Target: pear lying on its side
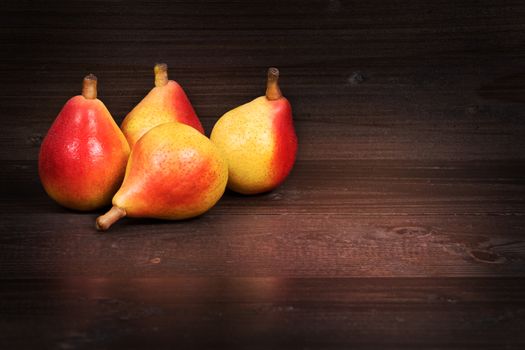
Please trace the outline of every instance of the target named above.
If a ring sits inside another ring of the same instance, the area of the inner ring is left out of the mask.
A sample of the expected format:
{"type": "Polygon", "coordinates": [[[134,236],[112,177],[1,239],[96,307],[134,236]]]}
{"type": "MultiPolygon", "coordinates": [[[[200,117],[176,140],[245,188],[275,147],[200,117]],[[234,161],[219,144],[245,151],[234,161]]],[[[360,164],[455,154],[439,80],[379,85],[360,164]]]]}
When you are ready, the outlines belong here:
{"type": "Polygon", "coordinates": [[[93,75],[89,75],[84,78],[82,95],[77,95],[68,100],[55,120],[42,143],[39,156],[39,175],[45,190],[51,198],[60,204],[71,209],[82,210],[92,210],[108,204],[122,182],[130,150],[127,141],[103,102],[97,99],[97,78],[93,75]]]}
{"type": "Polygon", "coordinates": [[[172,80],[168,80],[167,64],[156,64],[154,68],[155,78],[155,86],[134,108],[124,119],[122,125],[122,129],[126,137],[131,149],[141,136],[154,127],[163,123],[172,122],[179,122],[191,126],[204,135],[204,130],[186,94],[180,85],[176,82],[172,80]]]}
{"type": "Polygon", "coordinates": [[[200,215],[210,209],[220,198],[223,194],[226,186],[228,174],[227,164],[220,151],[209,139],[191,127],[180,123],[165,123],[150,130],[136,143],[132,150],[123,183],[113,199],[113,207],[109,212],[97,219],[97,229],[106,230],[116,221],[124,216],[175,220],[189,218],[200,215]]]}
{"type": "Polygon", "coordinates": [[[228,187],[234,191],[244,194],[255,194],[265,192],[273,189],[283,182],[291,170],[295,161],[297,149],[297,137],[294,129],[290,104],[280,91],[278,84],[279,71],[275,68],[269,68],[266,95],[259,97],[226,113],[218,120],[213,129],[210,138],[224,153],[229,165],[229,174],[228,187]]]}

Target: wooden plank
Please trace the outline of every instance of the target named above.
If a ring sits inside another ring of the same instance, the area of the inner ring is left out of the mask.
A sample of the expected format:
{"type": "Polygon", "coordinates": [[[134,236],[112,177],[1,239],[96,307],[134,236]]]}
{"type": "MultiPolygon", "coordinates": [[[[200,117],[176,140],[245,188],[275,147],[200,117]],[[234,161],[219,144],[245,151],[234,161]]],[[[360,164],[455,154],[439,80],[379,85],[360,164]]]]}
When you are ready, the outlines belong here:
{"type": "MultiPolygon", "coordinates": [[[[523,160],[523,149],[525,149],[524,126],[517,115],[503,121],[497,120],[491,115],[483,116],[442,118],[438,121],[432,123],[427,119],[408,118],[392,121],[393,116],[372,117],[350,116],[344,117],[327,117],[323,120],[296,120],[296,126],[300,143],[298,157],[301,160],[336,159],[343,160],[369,159],[408,160],[433,160],[437,162],[445,160],[470,161],[477,160],[523,160]]],[[[30,120],[26,123],[16,122],[16,126],[7,125],[12,132],[0,141],[5,146],[0,152],[1,159],[10,160],[37,160],[40,143],[55,116],[47,117],[37,120],[30,120]]],[[[216,119],[204,119],[203,124],[209,134],[216,119]]]]}
{"type": "Polygon", "coordinates": [[[463,160],[496,159],[522,159],[525,146],[521,106],[507,103],[516,100],[523,102],[522,42],[525,37],[521,20],[525,11],[522,3],[510,2],[496,6],[489,1],[461,3],[442,1],[430,4],[335,2],[313,1],[308,6],[295,2],[280,4],[278,13],[268,2],[258,2],[247,7],[225,3],[205,4],[206,12],[201,14],[204,4],[180,1],[163,7],[161,16],[157,3],[129,7],[117,2],[102,6],[96,2],[80,11],[78,2],[30,7],[25,1],[6,7],[2,24],[4,49],[0,68],[4,73],[0,96],[10,134],[0,140],[0,159],[36,159],[39,143],[64,102],[79,91],[80,78],[91,71],[99,75],[101,96],[119,122],[152,85],[151,65],[158,60],[168,60],[174,77],[186,88],[209,134],[216,119],[226,111],[261,94],[264,88],[264,71],[270,65],[281,66],[283,90],[293,103],[301,145],[299,159],[452,159],[463,160]],[[229,22],[213,16],[229,14],[229,22]],[[22,79],[15,73],[21,70],[27,78],[22,79]]]}
{"type": "Polygon", "coordinates": [[[525,322],[525,284],[523,279],[377,279],[373,278],[357,279],[217,278],[125,279],[115,277],[91,279],[4,280],[0,287],[0,309],[3,315],[0,326],[4,330],[0,343],[8,348],[93,348],[97,349],[155,347],[209,347],[278,349],[307,347],[336,349],[359,348],[459,348],[463,349],[518,348],[525,346],[522,333],[525,322]]]}
{"type": "MultiPolygon", "coordinates": [[[[0,204],[5,232],[0,239],[0,249],[6,252],[0,259],[3,276],[33,278],[41,276],[175,276],[179,275],[262,276],[429,276],[523,276],[525,269],[525,242],[523,238],[525,207],[524,168],[522,162],[443,162],[438,166],[433,162],[368,161],[300,161],[287,183],[275,191],[261,196],[245,197],[228,192],[215,208],[202,217],[182,222],[127,219],[116,225],[106,234],[96,234],[94,223],[97,213],[75,213],[59,208],[42,192],[32,168],[6,195],[11,200],[0,204]],[[27,198],[16,192],[23,187],[27,198]],[[32,219],[24,220],[29,211],[32,219]]],[[[1,169],[11,169],[14,178],[17,163],[8,163],[1,169]]]]}
{"type": "Polygon", "coordinates": [[[391,277],[422,276],[524,276],[524,248],[522,219],[509,217],[490,218],[458,218],[417,216],[375,217],[355,215],[351,217],[311,214],[308,219],[299,214],[267,215],[229,215],[212,212],[195,221],[176,223],[156,222],[148,220],[129,220],[105,235],[97,234],[93,228],[96,215],[61,212],[53,214],[34,214],[31,224],[18,224],[24,217],[15,215],[4,223],[6,229],[0,242],[3,253],[0,259],[3,277],[31,278],[61,276],[141,276],[267,276],[314,276],[337,277],[368,276],[391,277]]]}

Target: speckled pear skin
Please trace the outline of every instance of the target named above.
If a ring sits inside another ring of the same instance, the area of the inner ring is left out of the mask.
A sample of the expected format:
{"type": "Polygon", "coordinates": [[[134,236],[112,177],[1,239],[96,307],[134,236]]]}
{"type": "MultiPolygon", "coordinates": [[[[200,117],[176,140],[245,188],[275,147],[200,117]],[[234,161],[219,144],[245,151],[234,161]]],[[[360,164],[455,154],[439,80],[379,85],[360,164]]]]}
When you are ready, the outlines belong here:
{"type": "Polygon", "coordinates": [[[66,103],[54,122],[42,143],[39,158],[39,173],[42,184],[48,195],[61,205],[71,209],[86,211],[102,207],[111,203],[111,199],[121,184],[130,151],[127,141],[103,103],[98,99],[86,99],[82,94],[72,98],[66,103]]]}
{"type": "Polygon", "coordinates": [[[122,125],[122,129],[131,147],[137,142],[140,137],[152,128],[163,123],[172,122],[179,122],[191,126],[204,135],[204,130],[201,123],[192,106],[186,94],[180,85],[173,80],[169,80],[164,86],[155,86],[135,107],[124,119],[122,125]]]}
{"type": "Polygon", "coordinates": [[[282,96],[274,100],[270,100],[265,96],[261,96],[224,114],[217,122],[212,131],[210,138],[223,152],[228,162],[229,168],[228,188],[242,194],[255,194],[269,191],[280,185],[286,178],[294,165],[297,149],[297,139],[293,124],[291,106],[287,99],[282,96]]]}
{"type": "Polygon", "coordinates": [[[190,218],[200,215],[214,206],[224,193],[228,176],[228,169],[226,161],[218,148],[206,137],[193,128],[184,124],[171,122],[160,125],[150,130],[137,142],[133,148],[127,165],[125,178],[121,187],[113,199],[113,205],[126,211],[127,216],[134,217],[145,217],[174,220],[190,218]]]}

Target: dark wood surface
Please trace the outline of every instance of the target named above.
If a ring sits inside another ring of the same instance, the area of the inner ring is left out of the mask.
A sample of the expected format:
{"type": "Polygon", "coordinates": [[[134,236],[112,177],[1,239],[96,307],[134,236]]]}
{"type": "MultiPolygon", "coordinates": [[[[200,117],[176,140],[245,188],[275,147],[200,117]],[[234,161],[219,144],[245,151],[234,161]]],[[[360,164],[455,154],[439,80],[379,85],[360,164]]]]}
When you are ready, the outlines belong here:
{"type": "Polygon", "coordinates": [[[524,348],[525,304],[525,4],[521,1],[333,1],[196,2],[58,1],[52,2],[6,1],[0,2],[0,98],[2,129],[0,140],[0,349],[216,348],[401,348],[524,348]],[[263,93],[266,67],[280,67],[282,90],[292,103],[300,146],[296,167],[284,185],[269,194],[247,197],[227,192],[217,206],[200,218],[181,222],[129,219],[116,225],[105,235],[94,230],[95,213],[77,213],[60,208],[45,195],[38,180],[37,159],[40,142],[66,99],[80,92],[81,77],[91,72],[99,76],[99,94],[118,123],[152,86],[152,65],[160,60],[169,63],[171,76],[184,86],[209,135],[214,122],[228,110],[263,93]]]}

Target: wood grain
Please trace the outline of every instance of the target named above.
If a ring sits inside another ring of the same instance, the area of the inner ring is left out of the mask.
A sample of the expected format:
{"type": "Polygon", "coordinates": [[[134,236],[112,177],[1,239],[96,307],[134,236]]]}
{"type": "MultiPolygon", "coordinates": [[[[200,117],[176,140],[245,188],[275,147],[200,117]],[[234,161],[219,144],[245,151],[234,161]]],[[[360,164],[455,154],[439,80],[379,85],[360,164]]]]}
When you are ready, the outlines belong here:
{"type": "MultiPolygon", "coordinates": [[[[106,234],[95,233],[94,223],[97,213],[75,213],[60,208],[49,200],[39,185],[36,174],[31,174],[32,185],[28,187],[28,179],[20,178],[20,184],[5,196],[11,200],[0,207],[6,232],[0,239],[3,250],[19,246],[25,249],[0,258],[6,276],[31,278],[59,276],[172,276],[186,275],[253,276],[338,276],[351,277],[374,276],[465,276],[524,276],[525,246],[523,235],[524,204],[523,167],[522,163],[452,162],[431,163],[386,161],[303,161],[298,163],[292,175],[281,188],[262,196],[246,197],[228,192],[217,206],[200,218],[182,222],[126,219],[106,234]],[[22,199],[17,191],[26,183],[25,196],[31,196],[32,202],[22,199]],[[329,181],[320,181],[319,168],[329,181]],[[23,220],[29,210],[32,214],[30,222],[23,220]],[[151,265],[150,260],[159,258],[159,262],[151,265]]],[[[17,169],[11,165],[2,168],[11,169],[13,177],[17,169]]]]}
{"type": "Polygon", "coordinates": [[[0,120],[0,348],[216,348],[400,348],[509,348],[523,349],[525,253],[525,59],[525,4],[521,1],[455,0],[419,1],[159,1],[66,1],[40,2],[11,0],[0,2],[0,120]],[[247,198],[228,191],[216,207],[200,218],[181,222],[129,219],[117,224],[109,234],[97,234],[93,226],[97,213],[76,213],[58,207],[42,192],[37,173],[38,146],[66,99],[80,92],[82,77],[91,72],[99,77],[99,95],[118,123],[153,85],[152,64],[167,61],[171,76],[185,88],[208,134],[221,114],[264,93],[266,67],[280,67],[282,91],[292,103],[299,142],[298,161],[290,178],[277,191],[247,198]]]}
{"type": "Polygon", "coordinates": [[[36,338],[54,348],[95,348],[99,349],[167,347],[200,348],[233,348],[280,349],[314,347],[333,349],[360,348],[519,348],[524,346],[522,334],[525,317],[524,281],[503,279],[359,279],[213,278],[139,279],[99,278],[95,279],[7,280],[0,286],[3,297],[0,306],[4,316],[1,323],[6,331],[0,343],[18,348],[30,347],[36,338]],[[26,337],[28,327],[34,339],[26,337]]]}

